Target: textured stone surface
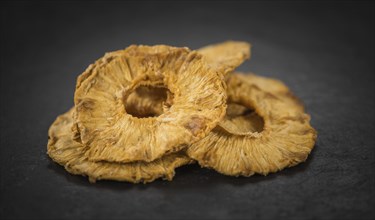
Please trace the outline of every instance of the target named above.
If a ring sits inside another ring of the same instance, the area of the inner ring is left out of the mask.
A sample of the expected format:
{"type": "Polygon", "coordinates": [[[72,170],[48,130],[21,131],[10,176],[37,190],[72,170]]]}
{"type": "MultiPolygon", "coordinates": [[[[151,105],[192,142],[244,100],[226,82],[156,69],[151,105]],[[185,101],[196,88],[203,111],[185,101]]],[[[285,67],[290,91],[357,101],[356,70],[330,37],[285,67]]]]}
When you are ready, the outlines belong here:
{"type": "Polygon", "coordinates": [[[178,5],[170,5],[166,3],[146,3],[142,5],[91,3],[81,3],[72,8],[72,3],[40,5],[1,4],[1,59],[0,170],[0,218],[40,218],[57,219],[112,218],[147,219],[150,215],[155,218],[171,219],[180,218],[190,219],[195,217],[225,219],[229,218],[268,219],[280,217],[284,219],[312,219],[321,218],[352,219],[356,217],[363,219],[373,219],[375,215],[374,145],[374,80],[374,3],[368,3],[269,3],[246,3],[237,2],[228,4],[220,3],[186,3],[178,5]],[[105,181],[91,184],[83,177],[70,175],[61,167],[50,160],[46,154],[47,131],[56,116],[68,110],[73,104],[73,95],[76,77],[91,63],[108,51],[124,48],[130,44],[150,44],[165,43],[177,46],[188,46],[195,49],[210,43],[219,42],[230,39],[252,42],[252,59],[238,69],[277,78],[285,82],[306,105],[306,110],[312,117],[311,124],[318,132],[317,144],[306,163],[266,177],[237,178],[224,176],[210,170],[202,169],[195,165],[178,168],[173,182],[156,181],[148,185],[137,185],[105,181]]]}

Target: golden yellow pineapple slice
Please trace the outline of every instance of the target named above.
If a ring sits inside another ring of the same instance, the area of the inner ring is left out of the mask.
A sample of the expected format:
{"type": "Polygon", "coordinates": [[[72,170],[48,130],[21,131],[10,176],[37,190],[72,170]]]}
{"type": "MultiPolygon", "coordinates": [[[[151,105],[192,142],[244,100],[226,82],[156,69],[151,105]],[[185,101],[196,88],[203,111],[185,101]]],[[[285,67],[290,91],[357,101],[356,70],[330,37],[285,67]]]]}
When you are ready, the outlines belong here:
{"type": "Polygon", "coordinates": [[[227,91],[228,95],[228,113],[224,120],[208,135],[201,140],[193,144],[188,148],[187,153],[190,157],[198,161],[201,166],[212,168],[221,173],[234,176],[250,176],[256,173],[265,175],[297,164],[306,160],[307,157],[314,145],[316,137],[316,132],[309,124],[310,116],[304,113],[300,103],[296,101],[293,97],[289,96],[290,92],[271,79],[261,78],[254,75],[247,76],[238,74],[233,74],[228,77],[227,83],[228,87],[227,91]]]}
{"type": "Polygon", "coordinates": [[[115,162],[152,161],[168,153],[179,151],[187,145],[201,139],[209,133],[225,115],[226,103],[225,85],[221,74],[211,69],[201,55],[186,48],[179,48],[162,45],[154,46],[138,46],[134,45],[123,50],[109,53],[92,65],[78,78],[75,95],[75,105],[76,113],[74,117],[74,123],[75,139],[80,139],[82,144],[87,145],[88,149],[84,154],[92,161],[104,161],[115,162]],[[173,95],[173,105],[157,117],[139,118],[128,113],[126,106],[129,95],[140,86],[154,86],[168,89],[173,95]]]}
{"type": "Polygon", "coordinates": [[[142,183],[151,182],[158,178],[163,178],[168,180],[172,179],[175,173],[175,168],[193,162],[193,161],[182,152],[178,152],[166,155],[149,163],[145,162],[120,163],[110,162],[95,162],[89,161],[85,155],[86,147],[72,139],[73,135],[71,129],[73,122],[72,116],[73,110],[72,109],[66,113],[59,116],[52,125],[49,130],[48,151],[49,156],[56,162],[65,167],[66,170],[73,174],[88,176],[91,182],[102,179],[133,182],[133,183],[144,182],[142,183]]]}

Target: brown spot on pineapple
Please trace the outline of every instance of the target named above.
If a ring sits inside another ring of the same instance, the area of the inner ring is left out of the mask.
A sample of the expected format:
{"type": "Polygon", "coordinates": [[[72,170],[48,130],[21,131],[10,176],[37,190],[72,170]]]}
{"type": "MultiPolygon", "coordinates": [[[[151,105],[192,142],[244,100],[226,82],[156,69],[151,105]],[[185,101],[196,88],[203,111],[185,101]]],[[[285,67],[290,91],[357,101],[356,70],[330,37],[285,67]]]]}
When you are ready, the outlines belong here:
{"type": "Polygon", "coordinates": [[[197,136],[200,130],[201,131],[205,126],[205,119],[198,116],[194,116],[183,126],[187,129],[195,136],[197,136]]]}

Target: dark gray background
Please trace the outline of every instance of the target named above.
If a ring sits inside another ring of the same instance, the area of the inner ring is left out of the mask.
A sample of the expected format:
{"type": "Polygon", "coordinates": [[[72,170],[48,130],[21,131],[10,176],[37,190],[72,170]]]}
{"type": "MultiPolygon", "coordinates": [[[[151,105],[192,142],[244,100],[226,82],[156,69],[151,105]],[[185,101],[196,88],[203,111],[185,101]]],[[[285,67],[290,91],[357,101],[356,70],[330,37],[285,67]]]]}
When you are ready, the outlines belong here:
{"type": "Polygon", "coordinates": [[[0,153],[1,181],[0,189],[1,201],[0,218],[46,218],[50,219],[119,218],[125,219],[144,218],[170,218],[267,219],[279,217],[283,219],[351,219],[355,218],[374,219],[374,101],[374,3],[334,2],[232,2],[138,3],[71,3],[1,3],[1,144],[0,153]],[[200,168],[196,165],[179,168],[173,182],[159,180],[147,185],[101,181],[92,185],[83,177],[70,175],[61,167],[51,161],[46,154],[47,130],[55,118],[73,105],[73,96],[76,78],[88,65],[108,51],[124,48],[130,44],[167,44],[195,48],[229,39],[250,41],[253,45],[253,58],[238,69],[281,79],[304,101],[307,111],[312,117],[312,125],[318,130],[318,139],[312,154],[304,164],[264,177],[237,178],[224,176],[210,170],[200,168]]]}

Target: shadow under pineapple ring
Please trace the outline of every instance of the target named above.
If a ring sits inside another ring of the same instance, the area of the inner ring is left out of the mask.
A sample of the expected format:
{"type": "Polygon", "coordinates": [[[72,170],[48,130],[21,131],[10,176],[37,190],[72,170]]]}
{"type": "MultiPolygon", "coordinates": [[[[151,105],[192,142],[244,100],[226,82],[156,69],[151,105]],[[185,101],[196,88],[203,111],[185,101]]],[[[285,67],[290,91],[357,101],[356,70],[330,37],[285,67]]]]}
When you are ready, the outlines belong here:
{"type": "Polygon", "coordinates": [[[264,124],[263,128],[260,132],[244,131],[238,129],[238,123],[244,123],[246,120],[240,120],[235,123],[225,119],[208,135],[201,140],[191,145],[187,150],[188,156],[196,160],[201,166],[215,169],[217,171],[226,175],[239,176],[250,176],[256,173],[265,175],[297,164],[306,160],[307,157],[314,145],[316,137],[316,131],[309,125],[310,117],[304,113],[299,103],[291,97],[285,96],[288,93],[271,93],[263,90],[262,87],[267,86],[270,91],[274,85],[272,79],[267,82],[267,78],[262,77],[263,84],[257,84],[256,80],[250,81],[244,80],[247,76],[234,74],[229,77],[227,93],[228,93],[228,106],[233,103],[240,104],[255,111],[259,116],[263,118],[264,124]]]}
{"type": "Polygon", "coordinates": [[[201,55],[186,48],[178,48],[161,45],[155,46],[137,46],[133,45],[124,50],[109,53],[86,70],[78,80],[74,99],[75,103],[74,125],[75,137],[79,136],[81,143],[87,147],[86,155],[89,160],[94,161],[124,162],[143,161],[150,162],[168,153],[179,151],[187,145],[194,143],[208,134],[225,115],[226,103],[226,95],[223,77],[220,73],[210,68],[201,55]],[[135,88],[138,82],[163,83],[173,94],[173,105],[160,115],[156,117],[142,118],[134,117],[126,112],[124,105],[124,94],[126,95],[135,88]]]}

